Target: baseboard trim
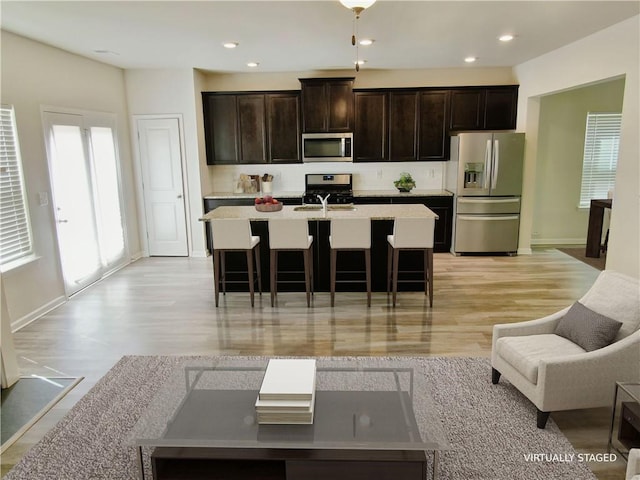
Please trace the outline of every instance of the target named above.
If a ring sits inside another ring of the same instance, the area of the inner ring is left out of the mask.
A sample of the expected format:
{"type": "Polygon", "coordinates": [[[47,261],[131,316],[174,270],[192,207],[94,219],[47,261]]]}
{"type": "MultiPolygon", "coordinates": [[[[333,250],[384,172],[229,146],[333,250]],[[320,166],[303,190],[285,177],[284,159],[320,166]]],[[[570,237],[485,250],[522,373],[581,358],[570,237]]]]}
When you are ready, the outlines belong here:
{"type": "Polygon", "coordinates": [[[12,332],[14,333],[28,325],[34,321],[45,315],[51,311],[67,302],[67,296],[60,296],[55,299],[42,306],[19,319],[11,323],[12,332]]]}
{"type": "Polygon", "coordinates": [[[541,246],[556,245],[586,245],[586,238],[538,238],[531,240],[531,245],[541,246]]]}
{"type": "Polygon", "coordinates": [[[517,253],[519,255],[532,255],[532,249],[530,248],[518,248],[517,253]]]}

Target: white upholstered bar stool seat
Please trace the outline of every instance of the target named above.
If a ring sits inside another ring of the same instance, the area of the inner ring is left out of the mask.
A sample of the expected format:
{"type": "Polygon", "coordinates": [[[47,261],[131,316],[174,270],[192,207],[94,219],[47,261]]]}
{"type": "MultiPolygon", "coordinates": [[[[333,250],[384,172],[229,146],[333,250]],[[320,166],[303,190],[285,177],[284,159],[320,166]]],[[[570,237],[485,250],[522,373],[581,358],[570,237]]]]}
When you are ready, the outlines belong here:
{"type": "Polygon", "coordinates": [[[335,218],[331,219],[331,232],[329,237],[329,241],[331,252],[330,278],[331,306],[334,306],[336,284],[337,268],[337,252],[341,250],[345,251],[364,250],[366,275],[367,297],[367,306],[370,307],[371,303],[371,258],[370,254],[371,244],[371,222],[370,218],[351,218],[335,218]]]}
{"type": "Polygon", "coordinates": [[[260,237],[252,235],[249,219],[212,219],[210,223],[213,247],[215,305],[218,306],[220,285],[222,283],[223,291],[226,295],[226,279],[225,254],[229,251],[246,251],[247,267],[251,305],[254,306],[254,256],[259,290],[262,294],[262,288],[259,247],[260,237]]]}
{"type": "Polygon", "coordinates": [[[313,259],[312,252],[313,236],[309,234],[307,218],[296,219],[282,218],[270,218],[268,222],[270,258],[271,305],[274,306],[277,294],[277,273],[278,251],[301,251],[303,254],[305,287],[307,300],[307,306],[310,307],[310,303],[311,293],[313,289],[313,259]]]}
{"type": "Polygon", "coordinates": [[[429,296],[429,301],[431,308],[433,304],[433,253],[435,222],[435,217],[401,217],[395,219],[393,234],[387,236],[388,248],[387,292],[391,291],[391,284],[393,285],[392,296],[393,305],[395,308],[399,268],[399,253],[403,250],[424,250],[424,272],[425,294],[429,296]]]}

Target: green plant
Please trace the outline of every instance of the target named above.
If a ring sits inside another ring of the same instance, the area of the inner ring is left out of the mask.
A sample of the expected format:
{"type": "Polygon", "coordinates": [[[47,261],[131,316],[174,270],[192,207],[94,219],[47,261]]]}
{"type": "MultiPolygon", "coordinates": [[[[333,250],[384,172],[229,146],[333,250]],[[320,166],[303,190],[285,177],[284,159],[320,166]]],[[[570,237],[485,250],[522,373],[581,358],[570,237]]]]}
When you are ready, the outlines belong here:
{"type": "Polygon", "coordinates": [[[410,173],[402,172],[398,180],[394,181],[395,187],[401,190],[411,191],[416,185],[410,173]]]}

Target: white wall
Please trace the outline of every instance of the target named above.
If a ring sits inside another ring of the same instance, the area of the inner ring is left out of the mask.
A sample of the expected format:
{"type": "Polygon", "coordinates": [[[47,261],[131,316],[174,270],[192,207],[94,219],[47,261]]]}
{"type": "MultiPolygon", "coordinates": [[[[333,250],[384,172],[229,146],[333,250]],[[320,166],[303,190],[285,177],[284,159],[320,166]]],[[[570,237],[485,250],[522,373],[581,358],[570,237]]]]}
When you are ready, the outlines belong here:
{"type": "MultiPolygon", "coordinates": [[[[135,198],[132,163],[129,146],[130,140],[123,71],[7,32],[2,31],[1,86],[2,102],[14,105],[24,170],[26,187],[37,261],[3,274],[3,280],[9,312],[14,328],[36,318],[65,300],[65,293],[59,260],[52,203],[40,207],[37,193],[46,192],[51,199],[50,181],[41,120],[41,105],[114,113],[117,118],[117,132],[125,198],[135,198]]],[[[127,243],[130,254],[134,257],[140,253],[136,208],[133,202],[125,205],[127,243]]]]}
{"type": "Polygon", "coordinates": [[[624,89],[624,78],[612,81],[542,97],[540,103],[538,154],[536,169],[536,186],[534,202],[532,243],[547,245],[572,244],[586,244],[589,210],[578,206],[581,188],[584,143],[587,112],[621,112],[624,89]]]}
{"type": "MultiPolygon", "coordinates": [[[[447,87],[469,85],[507,85],[516,83],[512,68],[472,68],[426,69],[387,71],[364,69],[358,73],[349,70],[331,71],[315,71],[280,73],[266,73],[228,74],[208,73],[205,77],[205,91],[300,90],[299,78],[338,77],[355,77],[354,88],[447,87]]],[[[269,173],[275,176],[273,188],[276,195],[278,191],[304,191],[304,174],[309,173],[320,173],[325,172],[338,173],[347,172],[354,173],[354,188],[360,190],[394,189],[393,183],[403,171],[410,172],[416,181],[418,189],[440,190],[443,184],[444,162],[387,162],[383,163],[326,163],[320,164],[209,166],[208,170],[210,190],[204,192],[231,192],[240,173],[251,174],[260,174],[269,173]]]]}
{"type": "Polygon", "coordinates": [[[555,51],[515,67],[516,76],[520,85],[519,95],[518,130],[526,130],[527,135],[520,243],[519,249],[525,251],[530,248],[535,191],[540,97],[546,95],[623,76],[625,80],[624,97],[622,111],[623,116],[615,194],[611,220],[607,268],[621,271],[635,277],[640,277],[640,158],[639,140],[640,122],[639,118],[640,92],[640,54],[638,46],[640,41],[640,17],[636,16],[555,51]]]}
{"type": "MultiPolygon", "coordinates": [[[[197,109],[201,110],[201,105],[196,106],[196,96],[193,69],[131,69],[125,71],[125,77],[129,110],[131,115],[175,115],[181,117],[183,129],[187,187],[188,233],[191,256],[201,257],[206,255],[203,223],[198,220],[203,214],[203,195],[200,177],[201,173],[199,137],[199,127],[196,115],[197,109]]],[[[138,156],[137,138],[132,132],[134,155],[138,156]]],[[[141,234],[145,231],[144,216],[140,214],[141,234]]],[[[139,201],[141,210],[143,206],[140,196],[139,201]]],[[[136,129],[133,122],[132,129],[136,129]]]]}

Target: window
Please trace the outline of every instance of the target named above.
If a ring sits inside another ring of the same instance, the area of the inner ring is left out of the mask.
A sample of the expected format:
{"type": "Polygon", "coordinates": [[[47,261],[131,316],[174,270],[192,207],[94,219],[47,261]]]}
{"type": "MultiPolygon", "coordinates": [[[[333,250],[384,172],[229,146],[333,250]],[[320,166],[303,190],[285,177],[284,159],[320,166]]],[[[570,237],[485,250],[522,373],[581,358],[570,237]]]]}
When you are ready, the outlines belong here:
{"type": "Polygon", "coordinates": [[[11,267],[12,263],[31,255],[33,252],[31,231],[29,221],[20,154],[13,107],[0,106],[0,266],[3,270],[11,267]]]}
{"type": "Polygon", "coordinates": [[[588,113],[587,117],[581,188],[579,207],[587,209],[590,205],[590,199],[607,198],[609,190],[614,188],[617,163],[621,121],[621,113],[588,113]]]}

